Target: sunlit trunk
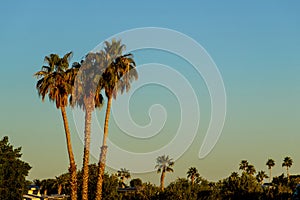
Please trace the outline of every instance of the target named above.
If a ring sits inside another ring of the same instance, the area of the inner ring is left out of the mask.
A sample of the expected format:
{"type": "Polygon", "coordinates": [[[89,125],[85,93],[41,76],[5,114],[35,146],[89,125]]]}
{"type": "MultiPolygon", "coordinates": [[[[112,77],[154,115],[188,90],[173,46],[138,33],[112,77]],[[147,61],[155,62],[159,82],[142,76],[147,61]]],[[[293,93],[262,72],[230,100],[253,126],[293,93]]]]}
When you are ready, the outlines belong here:
{"type": "Polygon", "coordinates": [[[270,180],[269,178],[269,183],[271,183],[272,179],[271,167],[270,169],[270,178],[269,176],[270,180]]]}
{"type": "Polygon", "coordinates": [[[82,200],[88,200],[88,182],[89,174],[88,175],[89,168],[88,170],[90,151],[90,142],[91,124],[91,116],[93,108],[93,105],[91,101],[91,98],[85,98],[85,130],[84,135],[85,133],[84,142],[84,147],[83,166],[83,173],[82,193],[82,200]]]}
{"type": "Polygon", "coordinates": [[[287,170],[287,174],[288,182],[290,180],[289,171],[288,167],[289,169],[288,165],[286,168],[287,170]]]}
{"type": "Polygon", "coordinates": [[[121,187],[124,188],[126,187],[125,182],[125,178],[123,176],[121,179],[121,187]]]}
{"type": "Polygon", "coordinates": [[[194,184],[194,182],[195,178],[193,174],[191,177],[191,182],[193,186],[194,184]]]}
{"type": "Polygon", "coordinates": [[[62,185],[60,183],[58,186],[58,194],[60,195],[62,191],[62,185]]]}
{"type": "Polygon", "coordinates": [[[106,162],[107,148],[106,142],[108,135],[108,130],[110,113],[112,100],[112,96],[111,96],[109,97],[108,98],[106,112],[105,120],[104,125],[103,143],[102,144],[100,156],[98,166],[98,174],[97,187],[96,196],[95,200],[101,200],[102,198],[102,189],[104,174],[106,162]]]}
{"type": "Polygon", "coordinates": [[[164,190],[164,184],[165,174],[165,170],[162,170],[161,178],[160,183],[160,187],[163,192],[164,190]]]}
{"type": "Polygon", "coordinates": [[[70,176],[71,176],[70,180],[71,190],[71,195],[70,193],[71,200],[77,200],[77,181],[76,166],[74,156],[72,149],[70,132],[68,122],[66,111],[65,107],[61,107],[61,112],[63,120],[65,132],[66,137],[67,149],[69,157],[70,166],[69,167],[70,176]]]}

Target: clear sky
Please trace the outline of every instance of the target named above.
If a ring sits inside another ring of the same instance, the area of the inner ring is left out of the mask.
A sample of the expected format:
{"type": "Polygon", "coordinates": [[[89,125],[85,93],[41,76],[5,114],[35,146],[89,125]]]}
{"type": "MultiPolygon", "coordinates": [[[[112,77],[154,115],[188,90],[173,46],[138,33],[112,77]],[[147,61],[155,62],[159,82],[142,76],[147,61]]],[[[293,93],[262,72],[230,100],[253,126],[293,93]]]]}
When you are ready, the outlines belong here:
{"type": "MultiPolygon", "coordinates": [[[[185,177],[187,169],[192,166],[197,167],[201,175],[210,180],[219,180],[238,170],[238,164],[242,159],[246,159],[255,166],[257,170],[267,170],[265,163],[269,157],[275,160],[274,175],[280,175],[284,170],[281,166],[284,156],[291,156],[295,162],[291,169],[292,174],[300,173],[300,153],[299,149],[300,133],[300,8],[300,3],[296,1],[180,1],[128,1],[121,3],[123,1],[47,1],[29,0],[27,1],[1,1],[0,12],[0,56],[1,60],[0,87],[1,94],[0,115],[0,136],[8,135],[12,144],[23,147],[23,159],[29,162],[32,167],[28,179],[53,177],[67,171],[68,160],[60,111],[48,102],[42,103],[37,94],[33,75],[43,64],[43,57],[52,53],[62,55],[70,51],[75,52],[72,61],[76,61],[108,37],[128,29],[144,27],[159,27],[172,29],[190,36],[205,48],[217,65],[224,81],[227,97],[227,115],[225,125],[219,141],[211,153],[203,159],[198,159],[198,152],[208,125],[210,108],[208,92],[200,76],[195,78],[192,72],[184,68],[187,64],[168,54],[148,51],[135,52],[135,57],[138,65],[158,61],[182,72],[195,88],[201,110],[201,119],[199,131],[192,145],[180,159],[176,160],[175,172],[167,176],[167,182],[178,177],[185,177]]],[[[147,124],[149,120],[147,113],[150,106],[157,103],[164,105],[169,117],[165,127],[160,133],[163,142],[168,141],[175,132],[180,120],[178,102],[172,93],[166,88],[151,85],[136,91],[134,104],[130,104],[133,118],[138,124],[147,124]]],[[[132,151],[145,151],[157,148],[155,140],[147,145],[140,141],[136,141],[125,138],[112,119],[110,130],[110,139],[117,144],[132,151]]],[[[68,109],[75,156],[79,169],[81,166],[83,146],[77,133],[71,110],[68,109]]],[[[157,184],[160,177],[153,173],[132,175],[157,184]]],[[[103,118],[99,117],[99,123],[103,123],[103,118]]],[[[91,163],[98,160],[92,157],[91,163]]],[[[104,114],[100,111],[99,116],[104,114]]]]}

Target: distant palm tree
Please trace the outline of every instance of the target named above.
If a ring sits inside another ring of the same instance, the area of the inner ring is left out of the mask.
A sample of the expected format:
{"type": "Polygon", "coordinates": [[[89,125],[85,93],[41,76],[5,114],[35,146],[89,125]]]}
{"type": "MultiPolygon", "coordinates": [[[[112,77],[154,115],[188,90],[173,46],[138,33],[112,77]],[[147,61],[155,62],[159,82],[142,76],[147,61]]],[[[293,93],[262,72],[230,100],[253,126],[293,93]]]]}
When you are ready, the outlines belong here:
{"type": "Polygon", "coordinates": [[[240,175],[236,172],[232,172],[230,176],[231,177],[235,179],[237,179],[239,176],[240,175]]]}
{"type": "Polygon", "coordinates": [[[88,187],[89,171],[88,164],[89,166],[90,148],[90,139],[91,129],[92,113],[95,108],[100,108],[103,102],[103,98],[97,86],[102,72],[103,59],[101,53],[88,53],[85,58],[81,63],[73,63],[73,66],[78,69],[80,69],[77,74],[74,84],[75,84],[74,90],[72,92],[71,100],[72,106],[78,106],[85,111],[85,118],[84,141],[84,146],[82,174],[82,200],[88,200],[88,187]]]}
{"type": "Polygon", "coordinates": [[[126,168],[121,168],[121,169],[117,171],[117,176],[120,177],[122,183],[122,187],[126,186],[125,185],[125,183],[124,183],[126,179],[127,179],[131,177],[129,170],[125,169],[126,168]]]}
{"type": "Polygon", "coordinates": [[[198,171],[196,167],[190,167],[187,173],[187,178],[190,178],[191,180],[192,186],[194,183],[196,177],[197,179],[200,175],[198,172],[198,171]]]}
{"type": "Polygon", "coordinates": [[[261,184],[263,184],[263,180],[266,178],[268,178],[267,173],[266,175],[265,171],[259,171],[256,176],[257,181],[261,184]]]}
{"type": "Polygon", "coordinates": [[[70,183],[71,187],[71,199],[73,200],[77,199],[77,183],[76,166],[73,152],[71,142],[71,138],[70,133],[67,116],[66,109],[65,109],[68,104],[68,99],[71,93],[72,88],[72,84],[71,84],[75,77],[69,75],[76,69],[68,69],[69,65],[69,61],[72,55],[72,52],[68,52],[62,59],[56,54],[50,54],[50,56],[46,56],[44,60],[47,65],[42,67],[41,71],[34,74],[35,77],[40,78],[37,83],[36,87],[38,91],[39,96],[41,96],[43,102],[48,93],[49,100],[55,102],[57,108],[61,110],[62,117],[64,126],[68,153],[70,166],[69,171],[71,175],[71,179],[70,183]]]}
{"type": "Polygon", "coordinates": [[[247,170],[246,168],[246,173],[248,173],[250,175],[254,175],[256,172],[256,170],[254,166],[252,165],[248,165],[247,170]]]}
{"type": "Polygon", "coordinates": [[[275,161],[272,159],[268,159],[267,163],[265,164],[268,166],[270,177],[269,175],[270,180],[269,178],[269,183],[271,183],[272,179],[272,167],[276,166],[275,165],[275,161]]]}
{"type": "Polygon", "coordinates": [[[101,150],[98,165],[99,172],[98,173],[97,187],[96,196],[96,200],[102,200],[102,187],[105,168],[106,163],[107,147],[107,142],[109,123],[112,101],[113,97],[115,100],[119,91],[123,93],[125,89],[127,93],[130,88],[132,80],[137,80],[138,76],[137,72],[135,68],[136,66],[132,54],[121,55],[125,48],[125,44],[121,44],[121,40],[117,40],[113,39],[111,43],[106,41],[105,44],[104,50],[101,51],[101,53],[104,57],[104,71],[99,82],[98,86],[99,90],[104,89],[107,99],[106,113],[105,117],[103,138],[101,150]]]}
{"type": "Polygon", "coordinates": [[[242,160],[239,166],[239,169],[244,171],[245,173],[247,169],[249,164],[247,160],[242,160]]]}
{"type": "Polygon", "coordinates": [[[174,165],[173,159],[169,158],[169,156],[161,155],[163,156],[159,156],[156,161],[157,165],[154,167],[157,168],[157,173],[160,173],[161,171],[160,187],[163,192],[164,190],[164,181],[166,172],[173,172],[173,170],[172,168],[174,165]]]}
{"type": "Polygon", "coordinates": [[[282,164],[282,167],[286,167],[288,180],[289,182],[289,175],[290,177],[289,172],[289,168],[292,166],[293,162],[292,158],[290,157],[285,157],[282,164]]]}
{"type": "Polygon", "coordinates": [[[54,185],[55,188],[57,188],[57,194],[61,195],[59,194],[61,194],[63,190],[65,191],[68,185],[69,179],[70,179],[69,174],[63,174],[63,175],[56,177],[54,185]]]}

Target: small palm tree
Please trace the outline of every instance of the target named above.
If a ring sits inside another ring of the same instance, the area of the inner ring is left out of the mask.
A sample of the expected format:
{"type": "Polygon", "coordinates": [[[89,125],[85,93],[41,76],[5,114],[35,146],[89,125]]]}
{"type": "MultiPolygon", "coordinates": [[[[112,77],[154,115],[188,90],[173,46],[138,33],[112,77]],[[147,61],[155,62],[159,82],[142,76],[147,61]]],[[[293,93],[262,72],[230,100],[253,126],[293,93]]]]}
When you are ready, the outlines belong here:
{"type": "Polygon", "coordinates": [[[292,166],[293,162],[292,158],[290,157],[285,157],[282,164],[282,167],[286,167],[288,180],[289,182],[289,175],[290,177],[289,172],[289,168],[292,166]]]}
{"type": "Polygon", "coordinates": [[[244,171],[245,173],[247,169],[249,164],[247,160],[242,160],[239,166],[239,169],[244,171]]]}
{"type": "Polygon", "coordinates": [[[256,176],[257,181],[261,184],[263,184],[264,179],[269,177],[267,175],[265,172],[266,171],[259,171],[256,176]]]}
{"type": "Polygon", "coordinates": [[[76,166],[73,152],[72,148],[70,132],[68,122],[66,110],[66,106],[68,105],[68,99],[71,93],[72,87],[72,83],[76,77],[70,74],[74,74],[75,68],[68,69],[69,65],[69,61],[72,55],[72,52],[68,52],[62,59],[56,54],[50,54],[50,56],[46,56],[44,60],[47,65],[42,67],[42,69],[33,75],[39,79],[36,86],[39,96],[41,96],[43,102],[47,94],[50,101],[55,102],[57,108],[61,110],[62,117],[64,126],[68,153],[70,166],[69,171],[71,175],[70,186],[71,184],[71,199],[73,200],[77,199],[77,183],[76,166]]]}
{"type": "Polygon", "coordinates": [[[254,175],[256,172],[256,170],[254,166],[252,165],[248,165],[247,170],[246,168],[246,173],[248,173],[250,175],[254,175]]]}
{"type": "Polygon", "coordinates": [[[187,178],[190,178],[191,180],[192,186],[194,183],[196,177],[197,179],[200,175],[198,172],[198,171],[196,167],[190,167],[187,173],[187,178]]]}
{"type": "Polygon", "coordinates": [[[122,183],[122,187],[123,189],[125,185],[126,186],[124,182],[131,177],[131,175],[129,171],[130,170],[124,169],[126,168],[121,168],[121,169],[117,171],[117,176],[120,177],[122,183]]]}
{"type": "Polygon", "coordinates": [[[159,156],[156,161],[157,165],[154,167],[157,168],[157,173],[161,173],[160,186],[161,190],[164,191],[164,181],[166,172],[173,172],[173,170],[172,168],[174,165],[173,159],[169,158],[169,156],[161,155],[163,156],[159,156]]]}
{"type": "Polygon", "coordinates": [[[232,172],[230,176],[231,177],[235,179],[239,178],[239,174],[236,172],[232,172]]]}
{"type": "Polygon", "coordinates": [[[57,194],[61,195],[60,194],[63,192],[61,191],[66,191],[66,190],[68,186],[69,178],[70,180],[69,174],[63,174],[63,175],[56,177],[54,184],[54,187],[57,188],[57,194]]]}
{"type": "Polygon", "coordinates": [[[269,179],[270,177],[269,182],[270,184],[272,180],[272,167],[276,166],[275,165],[275,161],[272,159],[268,159],[267,163],[266,164],[268,167],[270,176],[269,174],[269,179]]]}

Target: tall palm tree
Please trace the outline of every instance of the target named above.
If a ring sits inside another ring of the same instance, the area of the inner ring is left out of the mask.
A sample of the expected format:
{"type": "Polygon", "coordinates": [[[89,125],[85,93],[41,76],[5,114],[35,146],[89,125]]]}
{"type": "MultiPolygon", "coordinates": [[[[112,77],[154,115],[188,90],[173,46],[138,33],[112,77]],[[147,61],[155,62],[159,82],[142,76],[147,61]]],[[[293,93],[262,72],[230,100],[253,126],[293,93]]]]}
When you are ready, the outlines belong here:
{"type": "Polygon", "coordinates": [[[256,176],[257,181],[261,184],[263,184],[263,180],[266,178],[268,178],[267,173],[266,175],[265,171],[259,171],[256,176]]]}
{"type": "Polygon", "coordinates": [[[200,175],[198,172],[198,171],[196,167],[190,167],[187,173],[187,178],[190,178],[191,180],[192,186],[194,183],[196,177],[197,179],[200,175]]]}
{"type": "Polygon", "coordinates": [[[270,176],[269,174],[269,183],[271,183],[272,179],[272,167],[276,166],[275,165],[275,161],[272,159],[268,159],[268,160],[266,164],[268,167],[270,176]]]}
{"type": "Polygon", "coordinates": [[[131,175],[129,171],[130,170],[124,169],[126,168],[121,168],[121,169],[117,171],[117,176],[120,177],[122,183],[122,187],[126,186],[125,185],[125,183],[124,183],[126,179],[130,178],[131,176],[131,175]]]}
{"type": "Polygon", "coordinates": [[[248,165],[247,170],[246,168],[246,173],[248,173],[250,175],[254,175],[256,172],[256,170],[254,166],[252,165],[248,165]]]}
{"type": "Polygon", "coordinates": [[[100,108],[103,102],[103,99],[97,86],[100,79],[100,74],[102,73],[101,68],[103,60],[101,53],[88,53],[85,58],[81,63],[74,63],[73,66],[80,69],[76,77],[74,84],[74,89],[72,92],[72,98],[71,102],[73,106],[77,105],[85,111],[85,118],[84,141],[83,166],[82,169],[83,173],[82,178],[83,179],[82,186],[82,200],[88,200],[88,182],[89,172],[88,164],[89,166],[90,146],[91,123],[92,117],[92,113],[95,108],[100,108]]]}
{"type": "Polygon", "coordinates": [[[239,166],[239,169],[244,171],[245,173],[247,169],[249,164],[247,160],[242,160],[239,166]]]}
{"type": "Polygon", "coordinates": [[[96,196],[96,200],[102,200],[102,187],[105,168],[106,163],[107,147],[107,139],[108,135],[109,121],[111,109],[112,99],[116,99],[117,95],[119,91],[123,93],[125,89],[127,93],[130,89],[130,85],[133,80],[137,80],[138,76],[137,72],[135,68],[135,63],[133,59],[132,54],[128,54],[122,55],[123,50],[125,49],[125,45],[121,44],[120,40],[117,41],[113,39],[111,43],[109,42],[105,42],[105,48],[100,53],[105,56],[105,61],[104,66],[105,70],[103,73],[98,85],[98,88],[104,89],[107,100],[106,112],[104,126],[104,131],[102,144],[98,166],[99,170],[98,175],[96,196]]]}
{"type": "Polygon", "coordinates": [[[289,172],[289,168],[292,166],[293,162],[292,158],[290,157],[285,157],[282,164],[282,167],[286,167],[288,180],[289,182],[289,175],[290,177],[289,172]]]}
{"type": "Polygon", "coordinates": [[[156,161],[157,165],[154,167],[157,168],[157,173],[161,173],[160,183],[160,187],[163,192],[164,190],[164,181],[166,172],[173,172],[173,170],[172,168],[174,165],[173,159],[169,158],[169,156],[161,155],[163,156],[159,156],[156,161]]]}
{"type": "Polygon", "coordinates": [[[71,187],[71,199],[73,200],[77,199],[77,184],[76,165],[72,148],[70,132],[68,122],[66,110],[66,106],[68,105],[68,99],[71,93],[72,85],[72,81],[74,80],[74,76],[69,75],[76,69],[68,69],[69,65],[69,61],[72,55],[72,52],[68,52],[62,59],[56,54],[50,54],[50,56],[46,56],[44,61],[47,65],[42,67],[42,69],[33,75],[39,79],[36,86],[39,96],[41,96],[43,102],[48,93],[49,100],[56,103],[56,107],[61,110],[61,113],[63,121],[65,132],[68,153],[69,157],[69,161],[70,165],[69,170],[71,177],[70,183],[71,187]]]}

